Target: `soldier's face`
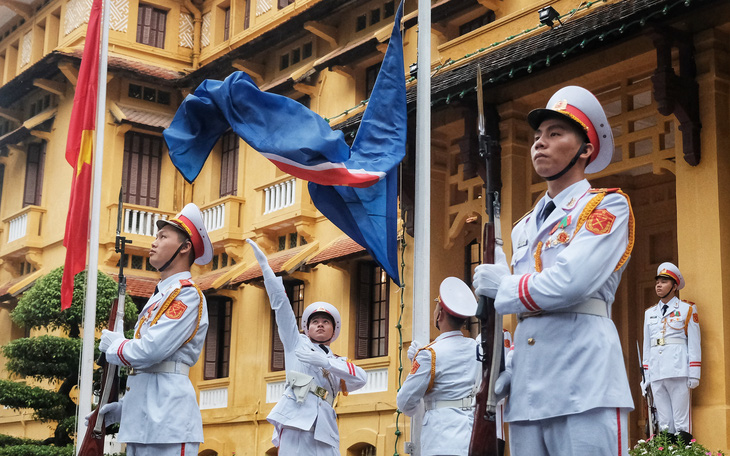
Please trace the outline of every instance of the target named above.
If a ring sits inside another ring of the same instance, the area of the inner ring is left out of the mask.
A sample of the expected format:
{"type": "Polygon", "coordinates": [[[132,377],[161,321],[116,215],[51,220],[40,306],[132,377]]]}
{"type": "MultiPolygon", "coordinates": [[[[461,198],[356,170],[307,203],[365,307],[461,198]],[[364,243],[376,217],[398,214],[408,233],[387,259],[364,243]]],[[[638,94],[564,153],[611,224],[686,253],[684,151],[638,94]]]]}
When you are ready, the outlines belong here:
{"type": "Polygon", "coordinates": [[[308,330],[309,336],[313,341],[320,343],[325,343],[330,341],[334,334],[334,326],[332,320],[326,316],[321,314],[316,314],[310,318],[308,330]]]}
{"type": "MultiPolygon", "coordinates": [[[[564,169],[577,153],[583,143],[583,138],[568,121],[558,118],[548,118],[542,122],[534,134],[534,140],[531,150],[532,163],[537,174],[543,178],[555,175],[564,169]]],[[[592,145],[587,144],[586,148],[585,159],[581,159],[572,169],[581,170],[585,169],[585,162],[592,152],[592,145]]]]}
{"type": "Polygon", "coordinates": [[[177,229],[165,224],[156,234],[156,239],[152,242],[149,254],[150,256],[150,264],[157,269],[165,264],[172,256],[184,240],[177,229]]]}
{"type": "Polygon", "coordinates": [[[675,282],[671,279],[666,277],[660,277],[656,279],[655,290],[658,296],[661,297],[667,296],[667,294],[673,291],[673,287],[675,286],[675,282]]]}

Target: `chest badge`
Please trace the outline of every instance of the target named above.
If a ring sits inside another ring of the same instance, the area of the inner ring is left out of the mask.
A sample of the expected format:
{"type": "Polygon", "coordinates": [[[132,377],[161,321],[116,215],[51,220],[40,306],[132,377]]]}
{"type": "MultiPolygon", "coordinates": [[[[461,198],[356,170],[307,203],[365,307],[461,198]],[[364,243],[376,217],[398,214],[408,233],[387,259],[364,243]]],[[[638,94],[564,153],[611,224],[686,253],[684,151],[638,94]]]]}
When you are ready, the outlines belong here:
{"type": "Polygon", "coordinates": [[[554,226],[550,232],[551,235],[556,231],[559,229],[565,229],[571,222],[571,215],[567,215],[562,219],[554,226]]]}
{"type": "Polygon", "coordinates": [[[594,211],[593,211],[586,221],[585,224],[587,230],[597,235],[600,235],[610,233],[613,224],[616,218],[617,217],[605,209],[599,209],[594,211]]]}

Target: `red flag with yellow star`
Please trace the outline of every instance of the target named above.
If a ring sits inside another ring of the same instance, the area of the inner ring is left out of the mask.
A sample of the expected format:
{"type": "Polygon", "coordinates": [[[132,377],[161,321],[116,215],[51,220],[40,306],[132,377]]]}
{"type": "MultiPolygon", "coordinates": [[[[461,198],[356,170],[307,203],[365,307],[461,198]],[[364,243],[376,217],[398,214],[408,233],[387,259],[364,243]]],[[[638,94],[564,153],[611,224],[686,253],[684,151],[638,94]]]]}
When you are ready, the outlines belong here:
{"type": "Polygon", "coordinates": [[[71,306],[73,297],[74,276],[85,269],[89,231],[89,215],[92,166],[97,98],[102,0],[94,0],[90,13],[84,49],[77,82],[67,140],[66,159],[73,168],[72,185],[64,239],[64,245],[67,250],[61,289],[61,309],[65,310],[71,306]]]}

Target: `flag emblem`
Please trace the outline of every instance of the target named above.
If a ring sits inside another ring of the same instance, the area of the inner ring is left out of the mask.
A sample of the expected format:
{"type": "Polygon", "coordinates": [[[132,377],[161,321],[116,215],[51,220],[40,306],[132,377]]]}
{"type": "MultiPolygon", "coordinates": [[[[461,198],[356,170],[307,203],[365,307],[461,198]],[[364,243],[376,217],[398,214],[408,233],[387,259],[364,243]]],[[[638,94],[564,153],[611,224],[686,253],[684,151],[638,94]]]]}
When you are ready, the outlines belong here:
{"type": "Polygon", "coordinates": [[[591,214],[586,221],[586,229],[591,232],[597,235],[606,234],[610,232],[616,217],[607,210],[605,209],[598,209],[591,214]]]}

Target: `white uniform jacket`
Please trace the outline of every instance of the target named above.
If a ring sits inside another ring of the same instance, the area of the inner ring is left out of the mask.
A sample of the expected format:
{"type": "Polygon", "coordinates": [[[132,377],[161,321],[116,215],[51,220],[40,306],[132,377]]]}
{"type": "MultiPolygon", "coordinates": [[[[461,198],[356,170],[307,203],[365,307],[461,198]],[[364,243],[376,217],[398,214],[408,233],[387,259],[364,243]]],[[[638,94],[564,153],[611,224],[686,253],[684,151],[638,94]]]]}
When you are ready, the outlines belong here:
{"type": "Polygon", "coordinates": [[[544,419],[578,413],[600,407],[633,408],[619,337],[612,319],[595,315],[560,311],[587,301],[592,298],[604,301],[609,316],[623,268],[615,269],[627,261],[633,236],[630,226],[633,220],[627,198],[618,193],[608,192],[586,220],[581,219],[582,211],[597,194],[591,193],[588,181],[582,180],[570,186],[554,198],[556,208],[541,226],[537,227],[536,214],[540,214],[547,197],[539,201],[534,211],[518,222],[512,232],[513,254],[512,260],[513,274],[501,281],[495,301],[495,308],[499,314],[522,314],[528,312],[543,312],[537,316],[525,318],[517,325],[514,335],[513,374],[505,418],[507,422],[544,419]]]}
{"type": "Polygon", "coordinates": [[[666,313],[662,314],[662,301],[646,310],[644,321],[643,363],[648,381],[654,381],[677,377],[700,378],[701,362],[700,334],[699,319],[696,306],[692,303],[687,302],[675,297],[667,303],[668,305],[666,313]]]}
{"type": "Polygon", "coordinates": [[[142,371],[128,377],[127,390],[122,400],[122,412],[118,440],[122,442],[149,444],[203,442],[202,420],[194,389],[187,374],[173,373],[144,373],[144,369],[149,369],[162,362],[174,362],[186,366],[193,366],[198,359],[204,343],[208,326],[208,317],[206,301],[202,293],[192,282],[190,272],[180,272],[158,283],[158,291],[150,298],[143,309],[135,326],[135,339],[116,339],[105,353],[110,363],[134,368],[142,371]]]}
{"type": "MultiPolygon", "coordinates": [[[[365,385],[367,376],[364,370],[350,362],[345,358],[334,355],[330,349],[326,356],[330,359],[330,366],[327,370],[329,375],[325,376],[322,368],[300,362],[294,353],[298,346],[303,346],[316,350],[322,350],[319,346],[314,344],[305,334],[300,334],[297,328],[296,319],[283,287],[269,294],[270,303],[275,313],[279,335],[285,350],[285,366],[287,373],[296,372],[312,376],[316,384],[326,389],[332,399],[341,391],[346,392],[357,390],[365,385]]],[[[283,427],[288,427],[308,431],[314,426],[314,439],[339,449],[339,436],[335,411],[329,402],[309,392],[302,403],[297,402],[291,385],[288,385],[282,397],[266,418],[275,428],[272,441],[278,448],[280,433],[283,427]]]]}
{"type": "MultiPolygon", "coordinates": [[[[474,394],[481,375],[481,365],[476,359],[477,342],[473,339],[466,337],[459,330],[440,334],[430,346],[436,355],[435,368],[432,378],[432,352],[427,349],[420,349],[413,361],[413,367],[397,395],[397,407],[407,415],[412,416],[416,411],[422,398],[426,404],[439,405],[435,401],[448,401],[464,399],[474,394]],[[432,388],[427,390],[432,380],[432,388]]],[[[474,408],[441,407],[427,410],[424,417],[421,435],[422,455],[467,455],[473,426],[474,408]]]]}

